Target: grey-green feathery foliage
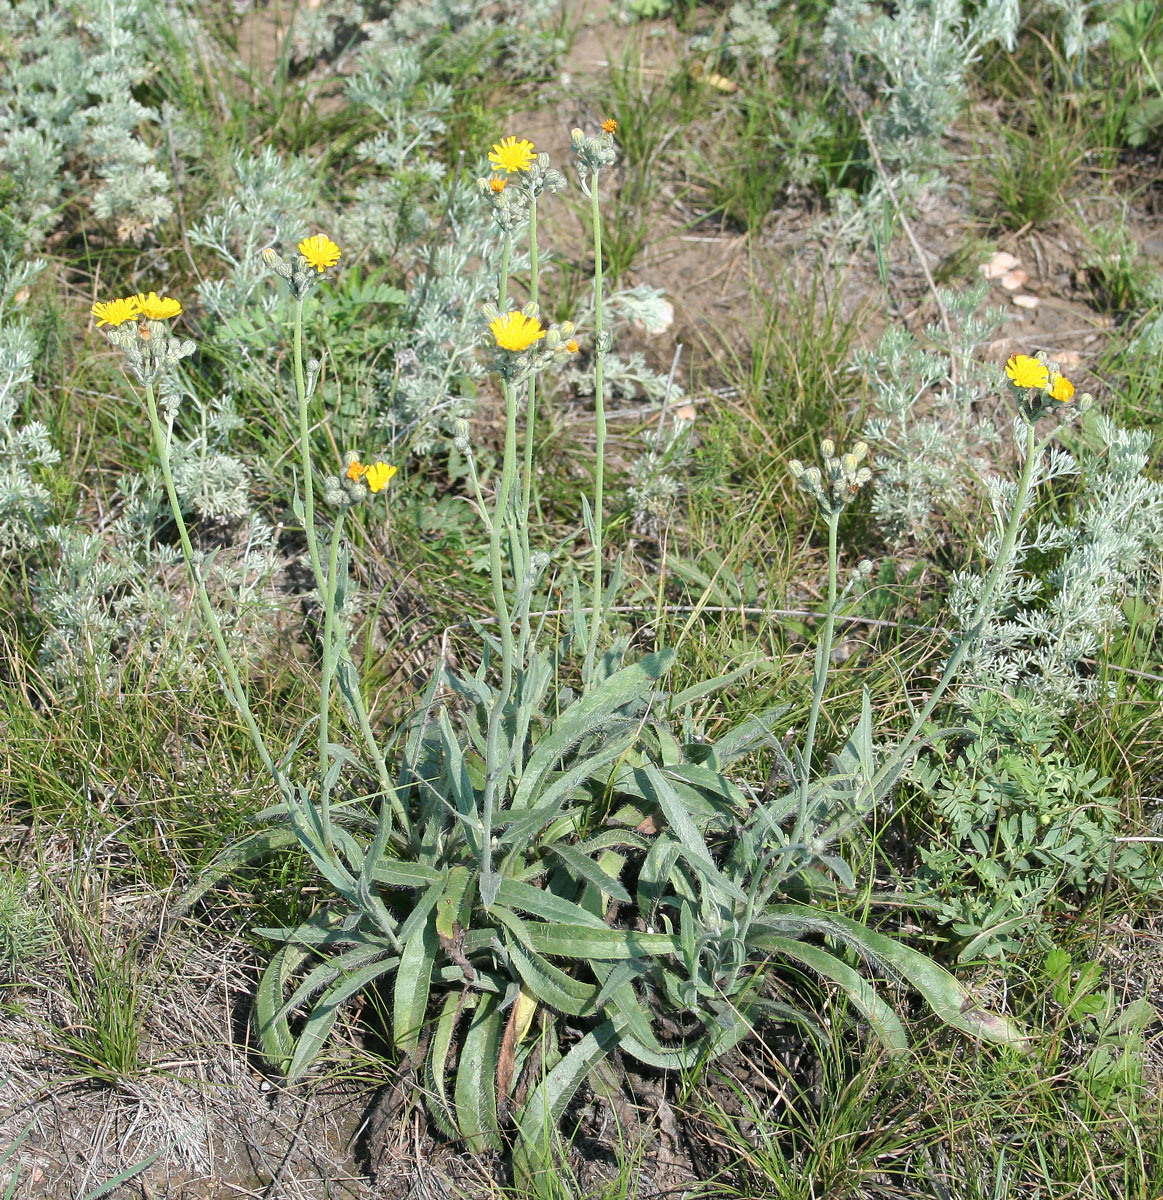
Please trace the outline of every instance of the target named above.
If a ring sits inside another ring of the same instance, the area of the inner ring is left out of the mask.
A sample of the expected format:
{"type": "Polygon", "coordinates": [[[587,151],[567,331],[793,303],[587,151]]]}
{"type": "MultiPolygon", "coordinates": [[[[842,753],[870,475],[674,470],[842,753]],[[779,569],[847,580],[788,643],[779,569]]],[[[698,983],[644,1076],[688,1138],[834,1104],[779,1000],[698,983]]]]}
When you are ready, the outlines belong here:
{"type": "Polygon", "coordinates": [[[862,434],[876,451],[877,465],[872,509],[896,544],[931,538],[946,513],[960,510],[979,486],[980,474],[994,462],[1002,438],[995,424],[976,410],[980,401],[996,389],[996,370],[971,356],[974,347],[989,339],[1004,315],[996,308],[977,313],[989,285],[981,285],[959,292],[943,289],[940,294],[950,318],[951,341],[940,326],[930,326],[925,332],[932,349],[923,348],[917,337],[899,325],[890,325],[875,347],[853,355],[853,365],[867,380],[872,411],[862,434]]]}
{"type": "MultiPolygon", "coordinates": [[[[1147,474],[1151,437],[1143,430],[1125,430],[1100,414],[1093,424],[1098,446],[1080,451],[1080,460],[1056,448],[1035,469],[1035,485],[1076,478],[1077,490],[1071,507],[1039,519],[1019,539],[1012,565],[999,582],[982,635],[966,660],[963,685],[1031,691],[1043,702],[1059,708],[1095,696],[1102,684],[1087,662],[1100,657],[1108,642],[1125,624],[1124,601],[1158,587],[1163,559],[1163,483],[1147,474]]],[[[981,589],[979,575],[959,571],[952,579],[949,606],[963,627],[981,589]]],[[[1000,524],[1013,500],[1013,488],[992,476],[986,482],[994,520],[1000,524]]],[[[992,531],[981,542],[987,562],[997,545],[992,531]]],[[[1034,488],[1027,502],[1031,513],[1037,501],[1034,488]]]]}
{"type": "Polygon", "coordinates": [[[43,269],[43,262],[18,263],[6,255],[0,259],[0,556],[37,543],[49,510],[50,494],[36,475],[59,461],[59,454],[51,444],[48,428],[41,421],[18,421],[18,414],[32,376],[38,345],[27,319],[17,314],[17,295],[43,269]]]}
{"type": "Polygon", "coordinates": [[[130,89],[144,81],[150,70],[147,42],[141,33],[154,6],[146,0],[21,0],[0,9],[0,33],[5,45],[5,70],[0,77],[0,166],[15,177],[19,219],[35,241],[54,224],[61,202],[79,196],[100,220],[115,220],[118,237],[134,241],[171,215],[170,182],[141,131],[158,122],[159,113],[133,99],[130,89]]]}

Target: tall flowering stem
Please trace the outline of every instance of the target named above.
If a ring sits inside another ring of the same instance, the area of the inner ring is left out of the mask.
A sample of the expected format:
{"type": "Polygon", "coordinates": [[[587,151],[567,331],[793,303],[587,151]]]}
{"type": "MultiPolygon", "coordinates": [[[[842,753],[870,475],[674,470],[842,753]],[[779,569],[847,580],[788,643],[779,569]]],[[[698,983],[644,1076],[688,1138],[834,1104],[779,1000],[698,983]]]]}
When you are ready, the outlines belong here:
{"type": "MultiPolygon", "coordinates": [[[[327,777],[329,758],[329,718],[331,694],[337,669],[343,669],[354,678],[355,668],[333,611],[338,567],[337,547],[338,527],[333,533],[330,568],[325,574],[320,553],[314,506],[314,474],[310,444],[309,402],[303,360],[303,295],[295,299],[293,333],[293,369],[299,420],[300,459],[303,475],[303,523],[309,558],[320,601],[325,606],[324,662],[318,735],[320,780],[327,777]]],[[[376,774],[377,781],[394,817],[407,830],[407,817],[391,780],[384,754],[375,735],[360,687],[355,683],[344,691],[376,774]]],[[[322,804],[324,825],[330,827],[328,809],[326,803],[322,804]]]]}
{"type": "MultiPolygon", "coordinates": [[[[535,373],[530,375],[528,385],[521,505],[518,514],[522,552],[525,562],[529,563],[530,553],[529,529],[532,500],[532,488],[537,392],[537,378],[535,373]]],[[[529,211],[530,267],[530,298],[533,303],[539,302],[539,256],[537,226],[537,197],[531,199],[529,211]]],[[[524,662],[527,639],[527,623],[522,623],[521,656],[524,662]]]]}
{"type": "Polygon", "coordinates": [[[178,498],[172,472],[169,429],[161,423],[152,382],[144,383],[147,411],[155,453],[159,463],[171,513],[177,529],[182,550],[195,590],[204,619],[209,629],[233,699],[246,725],[248,733],[267,771],[286,798],[290,793],[289,783],[275,764],[251,709],[233,658],[227,646],[213,606],[207,594],[178,498]]]}
{"type": "Polygon", "coordinates": [[[812,763],[817,729],[831,658],[837,611],[838,581],[838,529],[841,513],[838,509],[827,515],[828,537],[828,591],[824,627],[817,644],[813,678],[813,693],[802,753],[803,766],[798,813],[797,827],[793,840],[797,841],[802,838],[808,811],[809,787],[812,776],[812,763]]]}
{"type": "Polygon", "coordinates": [[[584,678],[591,681],[602,623],[604,466],[607,428],[604,399],[604,360],[606,349],[604,337],[602,236],[598,188],[600,169],[595,166],[589,186],[591,201],[591,218],[594,250],[595,330],[595,473],[593,512],[593,572],[591,621],[585,661],[584,678]]]}

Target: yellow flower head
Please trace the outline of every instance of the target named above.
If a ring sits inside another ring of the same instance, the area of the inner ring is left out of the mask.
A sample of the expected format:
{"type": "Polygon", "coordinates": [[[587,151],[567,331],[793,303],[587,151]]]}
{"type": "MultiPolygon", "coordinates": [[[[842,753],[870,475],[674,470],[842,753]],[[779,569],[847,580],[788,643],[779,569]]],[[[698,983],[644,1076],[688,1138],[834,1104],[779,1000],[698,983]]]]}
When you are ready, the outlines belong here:
{"type": "Polygon", "coordinates": [[[503,349],[518,352],[526,350],[536,341],[545,337],[545,332],[538,319],[526,317],[521,311],[512,311],[493,320],[489,327],[496,341],[497,346],[503,349]]]}
{"type": "Polygon", "coordinates": [[[1073,398],[1075,393],[1075,386],[1064,376],[1056,374],[1048,393],[1051,399],[1059,403],[1065,404],[1070,402],[1073,398]]]}
{"type": "Polygon", "coordinates": [[[97,302],[92,305],[91,312],[97,319],[98,327],[106,325],[118,326],[125,322],[134,318],[138,315],[137,301],[135,297],[117,299],[106,302],[97,302]]]}
{"type": "Polygon", "coordinates": [[[579,343],[575,339],[570,339],[566,344],[567,351],[571,353],[577,353],[580,349],[579,343]]]}
{"type": "Polygon", "coordinates": [[[371,492],[376,493],[382,490],[397,472],[398,468],[381,462],[377,462],[365,468],[364,481],[371,492]]]}
{"type": "Polygon", "coordinates": [[[488,156],[489,161],[498,169],[510,173],[529,170],[535,161],[535,151],[533,143],[525,139],[519,140],[515,137],[511,136],[493,146],[488,156]]]}
{"type": "Polygon", "coordinates": [[[612,134],[616,133],[618,126],[617,120],[611,117],[604,120],[601,124],[601,128],[605,133],[612,134]]]}
{"type": "Polygon", "coordinates": [[[346,471],[346,477],[353,481],[357,481],[361,479],[368,469],[357,460],[353,460],[349,465],[346,471]]]}
{"type": "Polygon", "coordinates": [[[132,298],[137,307],[139,314],[149,320],[165,320],[181,315],[182,309],[180,302],[169,297],[159,297],[156,292],[152,291],[147,294],[139,293],[132,298]]]}
{"type": "Polygon", "coordinates": [[[1037,359],[1026,355],[1016,354],[1007,359],[1006,374],[1017,388],[1046,388],[1049,378],[1047,366],[1037,359]]]}
{"type": "Polygon", "coordinates": [[[507,185],[507,181],[503,176],[495,175],[489,178],[489,186],[494,193],[502,193],[507,185]]]}
{"type": "Polygon", "coordinates": [[[339,260],[341,252],[338,246],[324,235],[316,235],[299,243],[297,247],[300,253],[317,272],[321,273],[327,268],[335,265],[339,260]]]}

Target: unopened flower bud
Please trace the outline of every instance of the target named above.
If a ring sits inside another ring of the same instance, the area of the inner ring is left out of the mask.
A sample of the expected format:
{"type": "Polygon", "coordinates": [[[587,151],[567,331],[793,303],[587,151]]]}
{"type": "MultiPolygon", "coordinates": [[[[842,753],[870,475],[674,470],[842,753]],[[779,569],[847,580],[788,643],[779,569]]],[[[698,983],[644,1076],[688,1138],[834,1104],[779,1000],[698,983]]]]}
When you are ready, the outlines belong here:
{"type": "Polygon", "coordinates": [[[788,469],[794,478],[799,479],[804,473],[804,465],[797,459],[791,459],[788,464],[788,469]]]}
{"type": "Polygon", "coordinates": [[[826,438],[821,441],[820,447],[822,455],[827,458],[833,457],[835,453],[835,443],[831,438],[826,438]]]}

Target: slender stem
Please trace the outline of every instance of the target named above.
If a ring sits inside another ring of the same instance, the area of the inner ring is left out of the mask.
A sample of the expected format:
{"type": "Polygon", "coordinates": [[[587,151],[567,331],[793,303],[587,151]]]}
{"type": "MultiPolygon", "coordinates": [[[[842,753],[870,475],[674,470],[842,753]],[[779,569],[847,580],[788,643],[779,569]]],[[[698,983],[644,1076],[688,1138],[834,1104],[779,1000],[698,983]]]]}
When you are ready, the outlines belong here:
{"type": "MultiPolygon", "coordinates": [[[[531,516],[533,467],[535,438],[537,383],[536,373],[531,373],[528,382],[524,455],[521,502],[518,517],[522,556],[526,567],[530,560],[530,546],[529,529],[531,516]]],[[[537,200],[535,196],[530,203],[529,220],[530,254],[530,298],[536,304],[539,299],[539,255],[537,225],[537,200]]],[[[527,614],[529,603],[527,599],[520,625],[520,637],[519,658],[522,664],[526,662],[529,634],[527,614]]]]}
{"type": "Polygon", "coordinates": [[[323,597],[324,609],[324,624],[319,716],[318,721],[318,756],[320,775],[319,804],[326,846],[329,854],[333,848],[327,775],[330,758],[330,740],[329,717],[335,667],[339,651],[336,645],[336,598],[338,586],[339,551],[344,512],[341,508],[333,525],[330,542],[325,593],[323,597]]]}
{"type": "Polygon", "coordinates": [[[206,624],[210,631],[233,699],[242,715],[252,741],[268,773],[286,799],[292,802],[294,795],[289,784],[275,764],[251,709],[233,658],[227,646],[196,561],[194,552],[178,499],[171,469],[168,429],[163,428],[158,412],[152,383],[146,382],[145,391],[148,417],[171,512],[177,529],[182,550],[206,624]]]}
{"type": "Polygon", "coordinates": [[[807,794],[808,783],[811,778],[811,758],[814,754],[816,741],[816,726],[820,720],[820,712],[823,702],[823,690],[828,681],[828,667],[832,660],[832,641],[835,634],[835,599],[837,595],[838,556],[837,549],[837,531],[840,525],[840,512],[832,512],[828,517],[828,603],[823,620],[823,631],[816,645],[816,664],[811,683],[811,711],[808,715],[808,731],[804,738],[804,764],[803,791],[807,794]]]}
{"type": "Polygon", "coordinates": [[[300,456],[303,475],[304,530],[307,542],[310,561],[319,597],[323,598],[326,588],[326,580],[323,574],[314,517],[314,494],[307,393],[304,375],[302,346],[303,336],[303,308],[304,300],[301,296],[296,299],[294,310],[293,345],[293,367],[299,414],[300,456]]]}
{"type": "MultiPolygon", "coordinates": [[[[304,480],[303,497],[304,529],[310,561],[320,601],[325,607],[325,623],[332,619],[332,605],[328,603],[329,581],[335,574],[324,575],[319,550],[314,510],[314,489],[307,393],[303,365],[303,297],[297,297],[294,310],[293,344],[293,368],[299,416],[300,458],[304,480]]],[[[386,759],[375,736],[342,629],[336,634],[332,625],[333,637],[337,637],[338,645],[333,649],[325,634],[324,660],[331,658],[330,670],[334,672],[335,662],[342,661],[349,669],[354,682],[344,693],[348,698],[376,774],[381,791],[390,801],[393,812],[406,829],[405,814],[387,769],[386,759]]],[[[321,777],[326,775],[327,757],[325,748],[320,755],[319,768],[321,777]]],[[[321,701],[322,705],[329,703],[330,691],[321,701]]]]}
{"type": "Polygon", "coordinates": [[[517,402],[515,389],[507,378],[502,383],[506,409],[506,429],[502,472],[489,534],[490,548],[490,571],[494,603],[500,634],[502,679],[490,710],[486,739],[486,773],[481,816],[483,829],[481,874],[482,898],[487,908],[491,905],[494,883],[492,865],[492,826],[497,804],[498,786],[508,775],[513,749],[501,757],[501,729],[512,692],[515,652],[511,614],[505,592],[502,541],[505,534],[514,532],[510,501],[516,469],[517,431],[517,402]]]}
{"type": "Polygon", "coordinates": [[[598,641],[603,621],[602,600],[604,468],[606,433],[606,419],[604,397],[604,376],[603,273],[601,225],[598,191],[599,170],[595,170],[590,183],[591,213],[594,253],[595,335],[595,476],[593,513],[594,529],[592,601],[591,622],[583,677],[588,683],[592,677],[598,641]]]}
{"type": "Polygon", "coordinates": [[[510,232],[506,231],[504,236],[498,286],[498,308],[504,311],[507,297],[509,266],[512,244],[512,236],[510,232]]]}

